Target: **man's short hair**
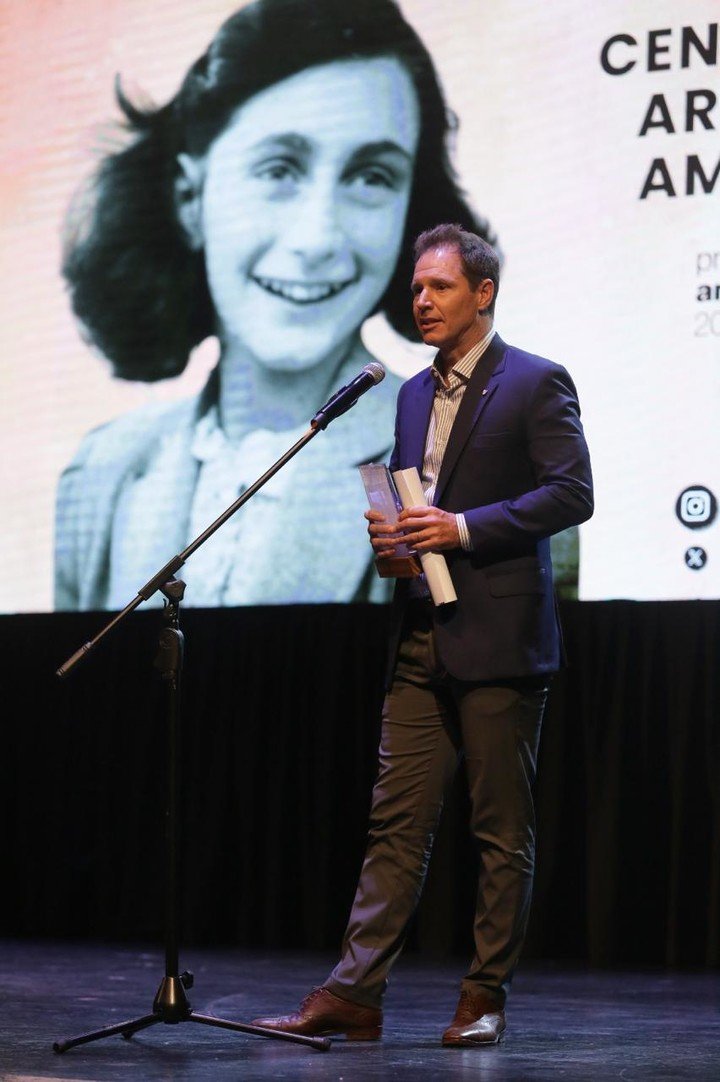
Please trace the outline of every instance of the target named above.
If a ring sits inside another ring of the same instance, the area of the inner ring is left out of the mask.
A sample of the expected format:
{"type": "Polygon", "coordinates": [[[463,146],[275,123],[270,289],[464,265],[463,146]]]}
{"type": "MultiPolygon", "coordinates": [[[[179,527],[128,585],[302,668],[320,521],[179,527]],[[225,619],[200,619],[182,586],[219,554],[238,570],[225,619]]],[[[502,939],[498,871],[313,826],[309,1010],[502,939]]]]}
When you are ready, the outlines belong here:
{"type": "Polygon", "coordinates": [[[443,223],[421,233],[414,242],[414,251],[415,262],[428,250],[444,246],[455,248],[460,256],[464,274],[475,289],[483,279],[490,279],[493,283],[494,289],[492,303],[480,313],[493,315],[499,285],[500,263],[497,251],[485,240],[476,234],[465,229],[459,224],[443,223]]]}

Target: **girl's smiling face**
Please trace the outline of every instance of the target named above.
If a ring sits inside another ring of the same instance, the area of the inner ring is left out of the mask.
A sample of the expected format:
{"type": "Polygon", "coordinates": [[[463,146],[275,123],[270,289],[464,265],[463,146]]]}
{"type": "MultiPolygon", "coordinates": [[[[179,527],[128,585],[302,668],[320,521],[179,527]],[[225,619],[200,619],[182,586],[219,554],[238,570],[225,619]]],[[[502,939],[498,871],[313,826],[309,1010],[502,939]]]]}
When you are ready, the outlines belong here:
{"type": "Polygon", "coordinates": [[[385,291],[397,262],[411,189],[419,129],[419,106],[409,74],[395,57],[337,61],[300,72],[260,92],[239,107],[200,163],[181,156],[185,196],[179,196],[183,223],[195,219],[195,242],[204,246],[208,280],[224,348],[277,371],[297,371],[339,359],[385,291]]]}

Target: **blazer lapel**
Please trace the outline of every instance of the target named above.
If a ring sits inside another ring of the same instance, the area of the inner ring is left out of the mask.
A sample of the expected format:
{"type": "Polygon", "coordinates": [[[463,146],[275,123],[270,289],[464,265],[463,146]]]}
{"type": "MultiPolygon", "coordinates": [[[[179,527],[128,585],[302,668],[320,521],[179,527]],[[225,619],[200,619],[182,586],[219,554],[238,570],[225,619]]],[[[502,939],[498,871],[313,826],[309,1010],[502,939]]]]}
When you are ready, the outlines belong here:
{"type": "Polygon", "coordinates": [[[460,454],[482,413],[497,387],[497,379],[505,366],[506,345],[497,333],[485,352],[481,357],[472,373],[453,424],[440,471],[434,501],[436,505],[440,498],[460,454]]]}
{"type": "Polygon", "coordinates": [[[424,374],[424,378],[412,387],[412,398],[408,397],[405,407],[405,415],[408,420],[400,456],[402,468],[416,467],[422,473],[425,446],[435,391],[435,381],[429,369],[424,374]]]}

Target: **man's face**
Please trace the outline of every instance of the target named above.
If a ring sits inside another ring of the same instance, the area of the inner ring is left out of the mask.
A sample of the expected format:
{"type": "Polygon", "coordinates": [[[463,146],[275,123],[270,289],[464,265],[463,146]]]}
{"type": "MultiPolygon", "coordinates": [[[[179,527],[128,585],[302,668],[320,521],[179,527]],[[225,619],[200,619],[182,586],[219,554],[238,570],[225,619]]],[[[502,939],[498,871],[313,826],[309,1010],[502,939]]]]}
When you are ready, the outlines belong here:
{"type": "Polygon", "coordinates": [[[485,321],[478,311],[488,303],[487,292],[488,280],[484,280],[477,287],[473,287],[464,272],[460,255],[455,246],[441,246],[426,251],[416,263],[412,283],[413,313],[416,324],[425,343],[437,348],[442,356],[454,362],[459,359],[474,345],[485,330],[485,321]]]}

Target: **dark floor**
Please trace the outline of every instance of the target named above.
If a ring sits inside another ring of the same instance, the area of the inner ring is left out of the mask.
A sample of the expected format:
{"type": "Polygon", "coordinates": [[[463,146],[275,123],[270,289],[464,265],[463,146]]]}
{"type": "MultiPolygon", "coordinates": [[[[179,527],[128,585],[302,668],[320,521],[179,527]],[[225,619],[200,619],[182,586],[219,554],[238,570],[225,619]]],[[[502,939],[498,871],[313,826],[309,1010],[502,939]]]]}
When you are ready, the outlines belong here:
{"type": "MultiPolygon", "coordinates": [[[[356,1082],[368,1079],[419,1080],[478,1077],[489,1080],[590,1079],[655,1080],[720,1079],[720,972],[596,971],[527,962],[518,974],[508,1013],[508,1034],[502,1046],[483,1049],[441,1049],[438,1038],[453,1012],[460,962],[405,957],[398,963],[386,1002],[384,1038],[381,1043],[347,1043],[337,1038],[328,1052],[316,1052],[294,1044],[187,1023],[154,1026],[126,1041],[116,1035],[55,1055],[52,1042],[148,1013],[164,972],[163,951],[123,946],[15,941],[0,943],[0,1078],[5,1082],[34,1082],[41,1079],[116,1080],[215,1082],[270,1079],[356,1082]]],[[[312,985],[320,983],[334,959],[317,955],[189,950],[181,952],[181,968],[192,969],[196,981],[190,1000],[196,1011],[246,1023],[263,1012],[292,1008],[312,985]]]]}

